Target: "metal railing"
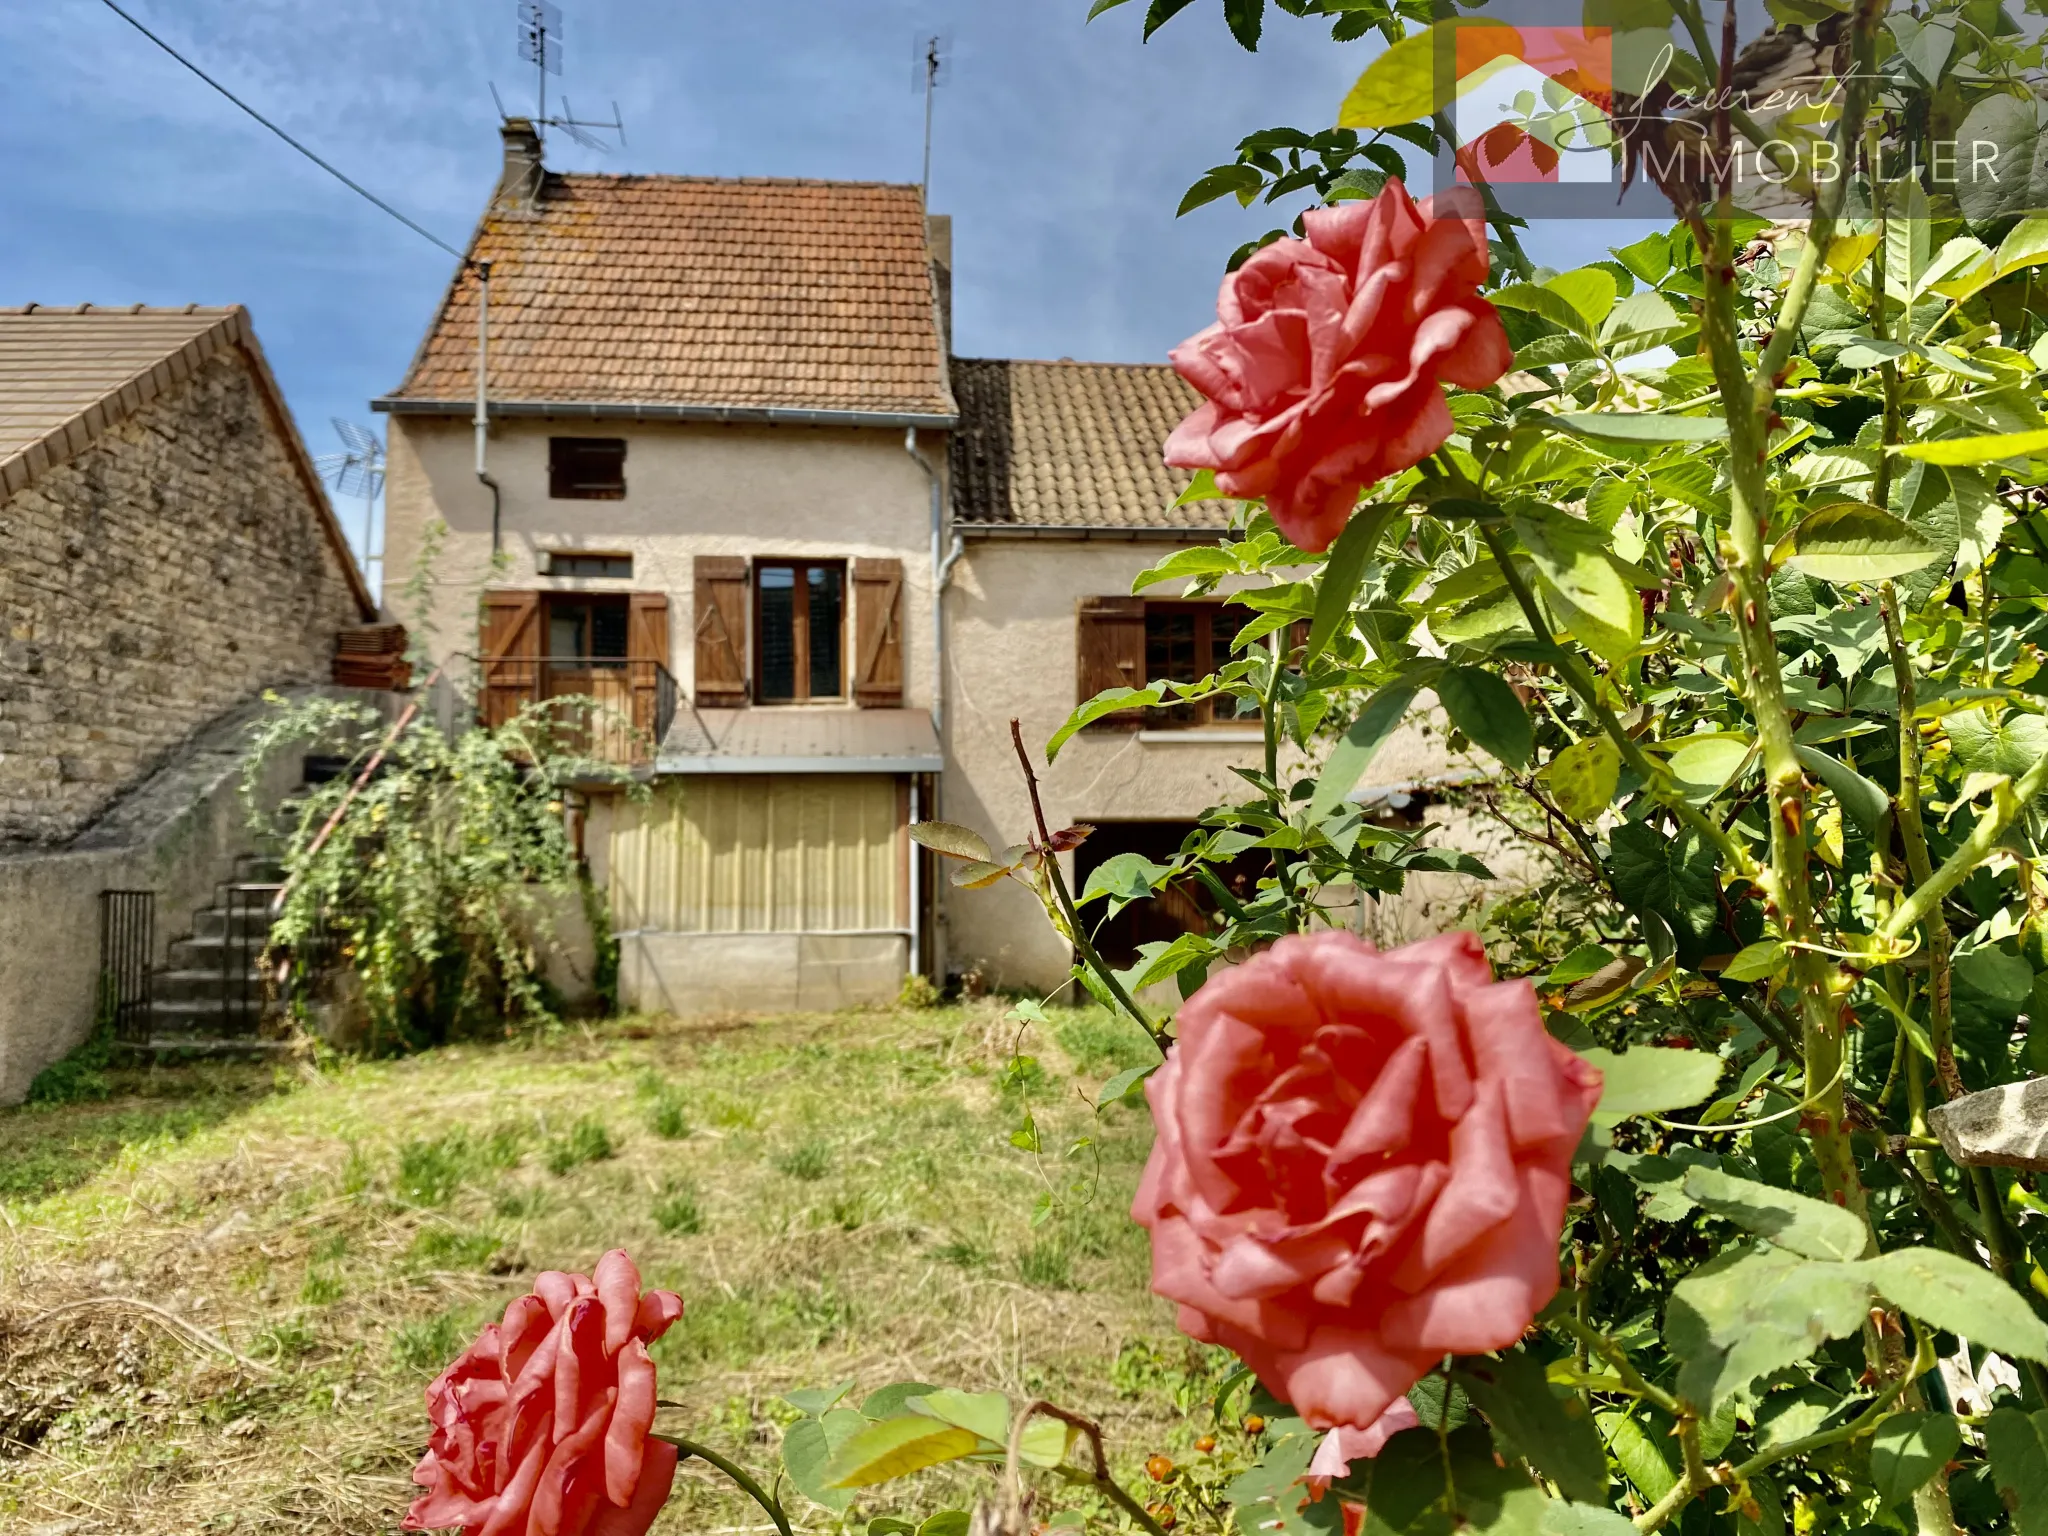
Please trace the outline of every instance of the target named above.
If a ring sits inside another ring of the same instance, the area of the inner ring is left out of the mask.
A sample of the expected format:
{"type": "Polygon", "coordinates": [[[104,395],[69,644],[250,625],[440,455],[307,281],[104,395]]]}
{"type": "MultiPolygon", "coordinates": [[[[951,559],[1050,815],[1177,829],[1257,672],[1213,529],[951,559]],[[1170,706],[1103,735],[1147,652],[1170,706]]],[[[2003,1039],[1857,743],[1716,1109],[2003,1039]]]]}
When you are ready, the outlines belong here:
{"type": "Polygon", "coordinates": [[[508,657],[477,660],[479,714],[486,728],[502,725],[528,706],[539,703],[555,704],[557,747],[565,752],[620,766],[641,766],[651,763],[677,712],[679,693],[674,676],[658,661],[621,658],[536,658],[508,657]]]}
{"type": "Polygon", "coordinates": [[[122,1044],[144,1044],[150,1038],[155,929],[155,892],[151,890],[108,890],[100,892],[100,1017],[111,1023],[115,1039],[122,1044]]]}

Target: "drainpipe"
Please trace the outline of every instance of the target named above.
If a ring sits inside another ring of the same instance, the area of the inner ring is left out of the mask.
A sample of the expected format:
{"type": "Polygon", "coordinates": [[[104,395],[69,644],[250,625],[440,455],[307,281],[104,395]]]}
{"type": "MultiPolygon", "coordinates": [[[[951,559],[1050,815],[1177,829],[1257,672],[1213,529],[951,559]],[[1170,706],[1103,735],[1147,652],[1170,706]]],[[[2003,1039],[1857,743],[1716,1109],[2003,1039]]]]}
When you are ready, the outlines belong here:
{"type": "MultiPolygon", "coordinates": [[[[922,975],[922,848],[911,842],[909,849],[909,971],[911,975],[922,975]]],[[[922,818],[921,792],[922,784],[921,775],[910,776],[909,797],[909,820],[915,826],[922,818]]]]}
{"type": "Polygon", "coordinates": [[[944,741],[944,644],[943,594],[954,566],[964,551],[963,539],[956,532],[948,550],[944,544],[943,482],[940,473],[918,448],[918,428],[906,428],[905,449],[925,473],[930,483],[930,553],[932,574],[933,677],[930,712],[935,730],[944,741]]]}
{"type": "Polygon", "coordinates": [[[487,387],[488,326],[491,262],[483,259],[475,263],[479,276],[479,304],[476,381],[476,408],[473,423],[475,434],[475,471],[478,481],[490,490],[492,499],[492,523],[491,550],[494,563],[501,551],[501,488],[487,471],[487,432],[488,428],[487,387]]]}

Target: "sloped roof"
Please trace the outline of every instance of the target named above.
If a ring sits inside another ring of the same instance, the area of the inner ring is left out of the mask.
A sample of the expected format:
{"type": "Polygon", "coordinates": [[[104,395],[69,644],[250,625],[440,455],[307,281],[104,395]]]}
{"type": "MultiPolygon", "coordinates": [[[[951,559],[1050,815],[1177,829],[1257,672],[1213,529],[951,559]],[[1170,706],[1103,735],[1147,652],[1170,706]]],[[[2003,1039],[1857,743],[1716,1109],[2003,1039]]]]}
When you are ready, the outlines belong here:
{"type": "Polygon", "coordinates": [[[243,307],[54,307],[33,305],[0,309],[0,502],[21,492],[54,468],[70,461],[115,425],[192,375],[218,353],[237,350],[255,379],[307,493],[344,568],[365,618],[377,612],[243,307]]]}
{"type": "Polygon", "coordinates": [[[1213,501],[1171,505],[1192,480],[1191,472],[1165,467],[1162,447],[1175,426],[1199,403],[1199,396],[1167,366],[1089,363],[954,359],[953,382],[962,417],[951,443],[955,517],[968,529],[1220,532],[1230,524],[1231,503],[1213,501]]]}
{"type": "MultiPolygon", "coordinates": [[[[651,406],[951,416],[921,194],[914,185],[548,173],[530,207],[496,200],[474,234],[470,257],[490,263],[489,392],[494,406],[553,402],[612,407],[651,406]]],[[[474,399],[478,282],[474,268],[464,265],[402,383],[379,407],[415,410],[474,399]]]]}

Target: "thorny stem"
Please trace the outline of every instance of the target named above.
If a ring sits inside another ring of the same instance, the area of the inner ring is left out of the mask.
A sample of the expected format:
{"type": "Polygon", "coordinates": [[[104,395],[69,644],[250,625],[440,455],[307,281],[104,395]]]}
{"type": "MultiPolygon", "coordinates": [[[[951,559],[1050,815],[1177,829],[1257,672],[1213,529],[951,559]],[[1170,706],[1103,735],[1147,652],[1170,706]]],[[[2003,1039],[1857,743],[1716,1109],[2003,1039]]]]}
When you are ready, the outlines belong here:
{"type": "Polygon", "coordinates": [[[1568,1333],[1613,1367],[1626,1388],[1676,1419],[1683,1418],[1687,1411],[1678,1398],[1648,1381],[1636,1368],[1619,1342],[1569,1313],[1555,1312],[1543,1320],[1568,1333]]]}
{"type": "Polygon", "coordinates": [[[1013,718],[1010,724],[1014,747],[1025,777],[1049,883],[1067,923],[1074,948],[1114,999],[1150,1036],[1163,1055],[1171,1041],[1169,1036],[1137,1005],[1111,967],[1107,965],[1089,939],[1068,888],[1057,855],[1051,848],[1051,836],[1042,806],[1038,782],[1022,737],[1020,720],[1013,718]]]}
{"type": "Polygon", "coordinates": [[[1759,871],[1754,859],[1744,847],[1714,821],[1693,807],[1663,769],[1646,755],[1599,696],[1597,684],[1577,656],[1556,646],[1533,592],[1514,563],[1496,529],[1483,523],[1479,530],[1536,638],[1555,649],[1554,663],[1561,677],[1594,716],[1626,762],[1641,776],[1651,793],[1685,825],[1714,846],[1743,878],[1753,878],[1759,871]]]}
{"type": "Polygon", "coordinates": [[[1979,817],[1969,836],[1898,906],[1877,932],[1879,939],[1897,940],[1939,908],[1940,903],[1987,858],[2027,804],[2048,786],[2048,756],[2041,758],[2007,791],[1996,792],[1993,805],[1979,817]]]}
{"type": "Polygon", "coordinates": [[[793,1536],[791,1525],[781,1505],[744,1469],[711,1449],[688,1439],[671,1435],[653,1434],[648,1437],[673,1445],[683,1458],[695,1457],[704,1461],[729,1478],[745,1492],[769,1515],[781,1536],[793,1536]]]}
{"type": "MultiPolygon", "coordinates": [[[[1793,949],[1792,981],[1799,999],[1803,1053],[1811,1080],[1832,1083],[1807,1121],[1825,1187],[1830,1197],[1868,1223],[1867,1203],[1845,1124],[1845,1095],[1839,1082],[1846,1032],[1840,1004],[1846,981],[1833,961],[1810,947],[1818,942],[1809,867],[1806,786],[1797,751],[1770,614],[1770,528],[1772,499],[1767,452],[1776,416],[1773,399],[1835,233],[1849,178],[1837,175],[1818,200],[1801,257],[1753,374],[1745,366],[1726,187],[1709,248],[1701,252],[1705,294],[1702,339],[1724,399],[1729,427],[1730,519],[1723,552],[1771,809],[1770,868],[1758,879],[1766,910],[1793,949]]],[[[1868,83],[1882,4],[1867,0],[1857,10],[1853,35],[1858,68],[1849,80],[1835,141],[1840,165],[1860,142],[1869,104],[1868,83]]],[[[1724,94],[1731,88],[1732,56],[1724,45],[1719,86],[1724,94]]]]}
{"type": "MultiPolygon", "coordinates": [[[[1895,677],[1899,726],[1900,758],[1897,820],[1908,868],[1917,890],[1926,887],[1932,870],[1921,806],[1922,755],[1917,716],[1917,682],[1901,625],[1896,587],[1888,580],[1881,587],[1880,611],[1895,677]]],[[[1947,1098],[1960,1097],[1964,1090],[1953,1054],[1952,963],[1953,939],[1939,901],[1930,907],[1922,924],[1930,961],[1927,987],[1930,1010],[1930,1036],[1937,1071],[1947,1098]]]]}
{"type": "MultiPolygon", "coordinates": [[[[1278,764],[1280,737],[1278,698],[1284,673],[1283,664],[1284,649],[1280,630],[1270,636],[1269,653],[1270,673],[1262,700],[1261,718],[1264,741],[1264,764],[1266,780],[1273,788],[1276,812],[1283,821],[1286,817],[1286,801],[1278,786],[1278,764]]],[[[1302,916],[1285,856],[1281,850],[1275,849],[1271,855],[1274,873],[1292,922],[1302,916]]]]}
{"type": "Polygon", "coordinates": [[[1021,1503],[1017,1471],[1023,1433],[1030,1419],[1041,1415],[1061,1421],[1082,1434],[1089,1442],[1094,1468],[1092,1475],[1061,1464],[1056,1470],[1071,1483],[1093,1487],[1106,1496],[1152,1536],[1167,1536],[1165,1531],[1149,1512],[1111,1477],[1099,1424],[1041,1399],[1029,1402],[1013,1423],[1006,1464],[1006,1483],[1013,1509],[1021,1503]]]}

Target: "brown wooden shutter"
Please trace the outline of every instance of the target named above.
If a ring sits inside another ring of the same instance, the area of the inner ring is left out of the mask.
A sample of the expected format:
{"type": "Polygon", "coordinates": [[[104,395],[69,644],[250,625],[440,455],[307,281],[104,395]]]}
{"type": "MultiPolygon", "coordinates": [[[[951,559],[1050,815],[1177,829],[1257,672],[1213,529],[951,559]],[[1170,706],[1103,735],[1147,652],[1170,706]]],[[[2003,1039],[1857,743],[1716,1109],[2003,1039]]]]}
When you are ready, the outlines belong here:
{"type": "Polygon", "coordinates": [[[748,701],[747,635],[748,563],[742,556],[699,556],[694,559],[695,651],[695,699],[704,707],[740,707],[748,701]]]}
{"type": "Polygon", "coordinates": [[[541,697],[542,626],[539,621],[541,593],[534,591],[489,591],[483,597],[481,649],[483,659],[480,704],[484,726],[494,729],[512,719],[524,705],[541,697]]]}
{"type": "Polygon", "coordinates": [[[666,594],[635,592],[629,598],[628,650],[633,722],[636,731],[651,735],[657,728],[663,675],[670,666],[669,600],[666,594]]]}
{"type": "MultiPolygon", "coordinates": [[[[1139,597],[1083,597],[1078,611],[1078,703],[1084,703],[1107,688],[1144,686],[1145,680],[1145,601],[1139,597]]],[[[1131,730],[1143,725],[1142,710],[1122,711],[1095,722],[1095,728],[1131,730]]]]}
{"type": "Polygon", "coordinates": [[[901,614],[902,610],[903,566],[899,559],[860,558],[853,560],[853,582],[855,601],[855,702],[862,707],[902,707],[904,697],[904,669],[901,614]]]}

